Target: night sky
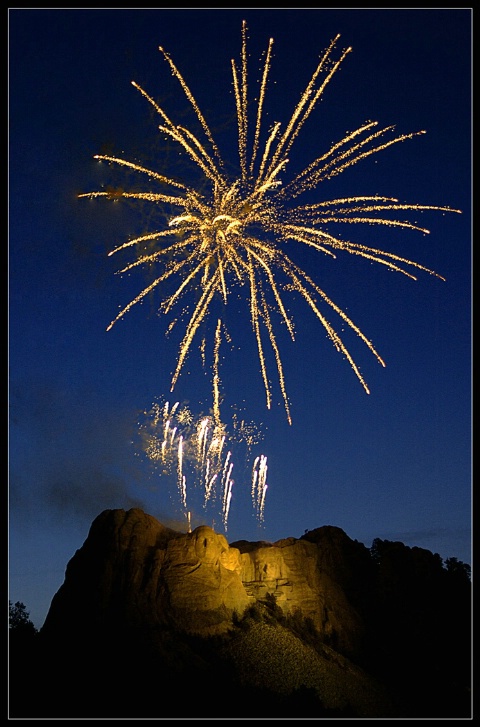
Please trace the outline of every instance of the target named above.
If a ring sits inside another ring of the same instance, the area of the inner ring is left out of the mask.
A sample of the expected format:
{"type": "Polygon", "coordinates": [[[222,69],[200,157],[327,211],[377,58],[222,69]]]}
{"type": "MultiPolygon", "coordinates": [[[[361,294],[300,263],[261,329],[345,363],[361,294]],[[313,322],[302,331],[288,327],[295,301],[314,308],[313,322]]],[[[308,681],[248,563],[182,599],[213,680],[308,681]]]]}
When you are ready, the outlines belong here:
{"type": "MultiPolygon", "coordinates": [[[[145,270],[116,276],[122,261],[107,253],[133,236],[155,230],[167,220],[153,203],[79,199],[78,194],[113,187],[150,189],[149,179],[93,159],[95,154],[115,155],[192,182],[192,166],[158,130],[160,119],[130,81],[135,80],[161,105],[175,123],[200,131],[188,101],[157,47],[164,47],[180,69],[234,174],[238,159],[235,109],[230,60],[240,58],[242,20],[247,20],[250,88],[253,98],[270,36],[276,41],[265,105],[266,127],[280,120],[284,129],[326,46],[340,32],[339,48],[353,48],[302,129],[290,155],[287,179],[367,120],[396,125],[396,133],[428,132],[365,159],[320,186],[308,201],[379,193],[405,202],[459,208],[463,214],[401,211],[398,218],[422,224],[431,234],[376,225],[349,225],[347,239],[412,259],[444,276],[445,281],[420,271],[415,281],[355,255],[329,256],[297,245],[295,259],[371,340],[387,365],[384,369],[356,335],[345,330],[345,342],[370,388],[368,396],[344,357],[336,351],[317,318],[299,296],[288,299],[297,334],[293,344],[280,326],[278,335],[293,423],[287,421],[273,361],[270,371],[274,404],[267,410],[246,291],[226,306],[231,342],[221,347],[222,418],[229,427],[233,414],[256,426],[263,439],[251,451],[268,457],[268,482],[263,525],[255,515],[250,496],[251,459],[234,452],[233,485],[226,539],[275,540],[334,524],[369,547],[374,538],[396,540],[471,564],[471,10],[467,9],[201,10],[9,10],[9,495],[10,601],[22,601],[39,629],[70,559],[86,539],[92,520],[105,509],[140,507],[169,527],[187,529],[175,480],[162,477],[143,454],[140,433],[154,401],[183,402],[197,418],[211,407],[211,371],[203,369],[196,343],[172,394],[169,389],[181,331],[165,337],[166,320],[157,314],[162,295],[149,296],[107,332],[109,321],[150,281],[145,270]]],[[[220,515],[203,512],[201,495],[186,484],[193,527],[204,522],[225,533],[220,515]]]]}

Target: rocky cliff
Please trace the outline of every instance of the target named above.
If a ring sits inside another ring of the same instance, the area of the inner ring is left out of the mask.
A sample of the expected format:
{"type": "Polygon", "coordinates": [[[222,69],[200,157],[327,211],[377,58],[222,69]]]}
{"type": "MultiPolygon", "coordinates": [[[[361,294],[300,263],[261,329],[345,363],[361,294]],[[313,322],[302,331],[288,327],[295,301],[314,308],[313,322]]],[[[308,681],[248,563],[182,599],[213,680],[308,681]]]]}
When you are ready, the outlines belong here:
{"type": "MultiPolygon", "coordinates": [[[[170,625],[188,633],[210,636],[227,632],[231,627],[234,614],[241,616],[246,609],[271,594],[285,615],[301,613],[304,618],[310,618],[318,632],[345,654],[355,654],[363,631],[361,618],[346,596],[344,589],[345,572],[353,567],[352,560],[355,545],[340,528],[326,527],[310,533],[310,540],[289,538],[273,543],[237,543],[230,546],[225,537],[206,526],[200,526],[190,533],[181,533],[169,529],[139,509],[126,511],[121,510],[105,511],[93,523],[85,543],[68,564],[65,582],[53,599],[44,627],[45,632],[65,630],[75,613],[81,620],[92,619],[93,624],[117,622],[132,625],[170,625]]],[[[365,547],[357,543],[359,557],[365,547]]]]}
{"type": "MultiPolygon", "coordinates": [[[[41,635],[41,660],[48,655],[49,677],[77,716],[230,716],[323,716],[389,717],[394,716],[446,716],[445,711],[468,710],[468,634],[459,627],[456,640],[446,637],[447,617],[455,622],[458,611],[468,620],[469,580],[461,577],[454,589],[438,555],[399,544],[377,541],[371,550],[351,539],[340,529],[329,525],[309,532],[299,539],[291,537],[273,543],[240,541],[229,545],[225,537],[202,525],[189,534],[173,531],[139,509],[103,511],[94,521],[86,540],[68,564],[64,583],[53,599],[41,635]],[[105,678],[122,700],[117,702],[105,687],[105,678]],[[189,698],[177,700],[178,689],[189,698]]],[[[56,707],[42,694],[38,701],[54,716],[56,707]]]]}

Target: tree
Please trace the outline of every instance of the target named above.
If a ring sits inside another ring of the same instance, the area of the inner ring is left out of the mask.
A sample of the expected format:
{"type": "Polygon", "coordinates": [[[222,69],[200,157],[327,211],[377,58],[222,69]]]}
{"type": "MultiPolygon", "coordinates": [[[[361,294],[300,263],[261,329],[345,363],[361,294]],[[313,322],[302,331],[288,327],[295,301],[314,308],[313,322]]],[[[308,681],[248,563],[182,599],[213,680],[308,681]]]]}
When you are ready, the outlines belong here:
{"type": "Polygon", "coordinates": [[[460,580],[466,581],[470,582],[471,578],[471,569],[470,565],[463,562],[454,557],[445,559],[445,567],[447,572],[460,580]]]}
{"type": "Polygon", "coordinates": [[[33,623],[30,619],[30,615],[25,606],[22,602],[18,601],[14,604],[9,600],[9,631],[11,635],[15,634],[30,635],[34,635],[38,632],[33,623]]]}
{"type": "Polygon", "coordinates": [[[37,684],[41,662],[44,668],[44,659],[39,660],[39,634],[29,617],[29,613],[23,603],[18,601],[14,604],[9,600],[9,637],[8,641],[9,673],[9,701],[10,717],[25,717],[25,709],[33,711],[38,703],[37,684]]]}

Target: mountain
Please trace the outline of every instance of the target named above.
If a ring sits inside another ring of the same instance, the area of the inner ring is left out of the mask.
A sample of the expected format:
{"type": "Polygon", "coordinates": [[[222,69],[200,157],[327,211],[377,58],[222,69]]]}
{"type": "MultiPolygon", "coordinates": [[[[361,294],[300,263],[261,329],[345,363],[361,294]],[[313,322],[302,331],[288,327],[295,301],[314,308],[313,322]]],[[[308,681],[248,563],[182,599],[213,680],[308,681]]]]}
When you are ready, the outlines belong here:
{"type": "Polygon", "coordinates": [[[349,538],[339,527],[325,526],[307,532],[300,539],[289,537],[273,543],[240,541],[229,544],[224,536],[203,525],[188,533],[173,531],[140,509],[103,511],[93,522],[85,542],[68,563],[63,584],[53,598],[45,623],[28,656],[30,679],[26,679],[25,653],[19,654],[11,646],[11,717],[153,718],[426,717],[470,717],[470,623],[471,589],[468,567],[452,558],[445,567],[440,556],[420,548],[410,548],[398,542],[375,540],[371,549],[349,538]]]}

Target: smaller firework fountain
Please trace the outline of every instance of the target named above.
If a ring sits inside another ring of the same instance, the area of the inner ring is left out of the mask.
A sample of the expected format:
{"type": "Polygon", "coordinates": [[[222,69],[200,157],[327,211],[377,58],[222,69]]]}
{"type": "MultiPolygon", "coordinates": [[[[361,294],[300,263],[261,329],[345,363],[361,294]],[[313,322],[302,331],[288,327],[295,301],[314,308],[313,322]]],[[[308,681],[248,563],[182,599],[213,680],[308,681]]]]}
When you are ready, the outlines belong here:
{"type": "MultiPolygon", "coordinates": [[[[155,466],[161,475],[173,481],[189,531],[191,527],[190,496],[201,491],[201,506],[206,517],[209,510],[220,514],[224,530],[227,530],[234,481],[232,475],[234,464],[232,455],[234,450],[243,448],[242,461],[248,463],[253,448],[259,441],[260,435],[255,425],[233,415],[233,434],[229,435],[225,425],[213,414],[195,417],[186,405],[161,400],[154,402],[150,410],[144,413],[144,419],[139,428],[141,450],[155,466]]],[[[263,454],[256,457],[251,468],[251,496],[255,515],[259,522],[263,522],[267,487],[267,457],[263,454]]]]}

